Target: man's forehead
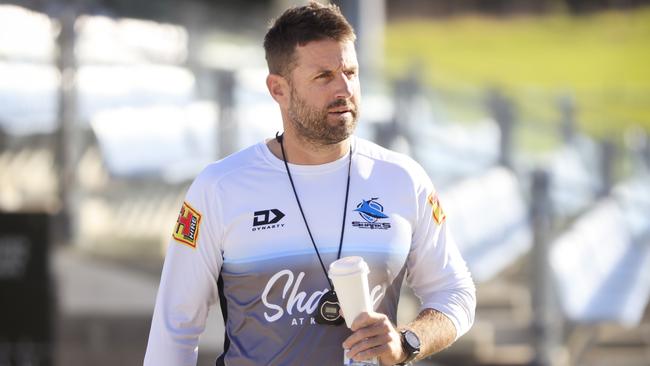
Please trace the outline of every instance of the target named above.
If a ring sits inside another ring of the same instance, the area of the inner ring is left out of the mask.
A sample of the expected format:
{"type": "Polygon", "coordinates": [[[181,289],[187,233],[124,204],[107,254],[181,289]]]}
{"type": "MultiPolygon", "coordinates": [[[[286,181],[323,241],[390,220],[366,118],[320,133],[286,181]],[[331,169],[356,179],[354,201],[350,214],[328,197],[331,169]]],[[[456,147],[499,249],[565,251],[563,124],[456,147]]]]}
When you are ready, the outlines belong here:
{"type": "Polygon", "coordinates": [[[341,67],[349,68],[350,67],[357,67],[357,59],[353,41],[344,41],[340,42],[334,40],[328,39],[326,40],[312,41],[304,45],[296,47],[296,66],[305,69],[337,69],[341,67]]]}

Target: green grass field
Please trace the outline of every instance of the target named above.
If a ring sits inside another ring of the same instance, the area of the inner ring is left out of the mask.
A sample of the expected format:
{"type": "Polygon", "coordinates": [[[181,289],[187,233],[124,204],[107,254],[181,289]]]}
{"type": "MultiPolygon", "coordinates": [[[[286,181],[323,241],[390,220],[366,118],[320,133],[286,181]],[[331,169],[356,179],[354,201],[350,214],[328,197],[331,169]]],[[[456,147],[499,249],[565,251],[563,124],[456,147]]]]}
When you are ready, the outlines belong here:
{"type": "Polygon", "coordinates": [[[478,100],[487,86],[500,86],[517,102],[520,118],[535,123],[553,123],[560,119],[556,106],[558,96],[567,93],[573,94],[578,106],[578,120],[581,128],[597,137],[617,135],[627,126],[638,125],[650,132],[650,7],[632,12],[609,12],[580,17],[561,15],[530,17],[493,18],[474,16],[457,17],[446,20],[415,20],[393,22],[387,26],[386,53],[386,66],[389,76],[396,77],[405,74],[413,64],[419,64],[429,85],[450,103],[444,104],[455,119],[462,120],[478,116],[479,110],[468,107],[464,101],[478,100]]]}

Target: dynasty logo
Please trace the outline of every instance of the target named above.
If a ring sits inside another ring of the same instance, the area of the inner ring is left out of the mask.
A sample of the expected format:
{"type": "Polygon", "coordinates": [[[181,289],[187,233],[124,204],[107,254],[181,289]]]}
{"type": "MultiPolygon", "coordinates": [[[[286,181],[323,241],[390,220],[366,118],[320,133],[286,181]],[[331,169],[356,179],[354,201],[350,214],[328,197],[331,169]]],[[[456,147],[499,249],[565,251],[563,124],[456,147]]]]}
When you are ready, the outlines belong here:
{"type": "Polygon", "coordinates": [[[286,215],[278,209],[272,209],[259,211],[254,212],[253,220],[253,224],[252,231],[264,230],[269,229],[284,227],[284,223],[279,223],[282,218],[286,215]]]}
{"type": "Polygon", "coordinates": [[[357,221],[353,221],[352,225],[358,228],[365,229],[377,229],[386,230],[390,228],[391,224],[387,222],[379,222],[379,220],[388,218],[390,217],[383,213],[384,208],[377,200],[380,198],[372,198],[369,200],[362,200],[362,202],[358,204],[356,209],[355,209],[364,220],[364,222],[357,221]]]}

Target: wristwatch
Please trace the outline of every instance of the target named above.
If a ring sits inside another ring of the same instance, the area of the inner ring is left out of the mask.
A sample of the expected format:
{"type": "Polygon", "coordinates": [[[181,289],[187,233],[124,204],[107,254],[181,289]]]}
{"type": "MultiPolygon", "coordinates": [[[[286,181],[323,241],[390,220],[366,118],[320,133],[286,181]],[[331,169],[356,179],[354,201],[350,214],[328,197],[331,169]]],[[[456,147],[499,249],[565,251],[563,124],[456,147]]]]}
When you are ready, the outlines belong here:
{"type": "Polygon", "coordinates": [[[396,364],[397,365],[408,365],[420,352],[420,341],[416,333],[408,329],[400,331],[402,347],[407,356],[403,362],[396,364]]]}

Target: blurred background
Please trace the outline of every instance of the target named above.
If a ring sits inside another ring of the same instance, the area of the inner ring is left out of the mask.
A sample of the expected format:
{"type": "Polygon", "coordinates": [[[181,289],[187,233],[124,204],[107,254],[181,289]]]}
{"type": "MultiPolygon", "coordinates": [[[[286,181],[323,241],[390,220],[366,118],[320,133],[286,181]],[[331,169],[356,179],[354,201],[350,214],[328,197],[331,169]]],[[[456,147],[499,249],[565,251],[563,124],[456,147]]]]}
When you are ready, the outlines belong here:
{"type": "MultiPolygon", "coordinates": [[[[342,0],[337,2],[357,31],[363,95],[358,135],[412,156],[422,164],[436,184],[452,230],[477,283],[478,305],[475,327],[449,349],[419,364],[424,365],[650,365],[650,123],[650,0],[342,0]]],[[[261,45],[269,20],[300,0],[225,1],[35,0],[0,2],[0,365],[141,365],[165,250],[187,186],[204,165],[272,135],[282,127],[279,111],[265,88],[266,65],[261,45]]],[[[199,365],[213,364],[222,347],[223,331],[220,309],[214,308],[201,343],[199,365]]],[[[417,300],[405,289],[399,312],[400,321],[408,321],[417,311],[417,300]]]]}

